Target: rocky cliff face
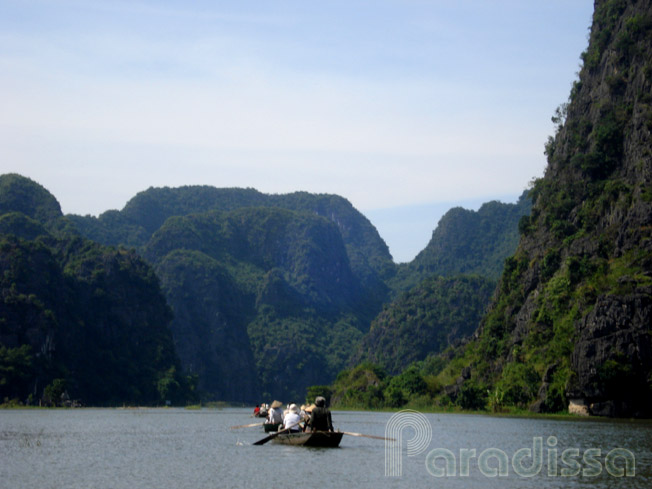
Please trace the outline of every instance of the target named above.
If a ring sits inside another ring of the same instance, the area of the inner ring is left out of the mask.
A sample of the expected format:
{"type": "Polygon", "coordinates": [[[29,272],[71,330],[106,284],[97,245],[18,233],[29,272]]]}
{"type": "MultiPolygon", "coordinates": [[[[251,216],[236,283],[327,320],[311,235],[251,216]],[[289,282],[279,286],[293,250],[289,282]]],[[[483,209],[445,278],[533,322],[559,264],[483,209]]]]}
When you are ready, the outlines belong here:
{"type": "MultiPolygon", "coordinates": [[[[652,364],[651,332],[652,326],[652,205],[650,200],[652,185],[652,31],[652,3],[648,1],[596,1],[589,47],[584,55],[584,68],[567,107],[567,120],[554,141],[545,181],[558,181],[562,191],[569,192],[572,205],[568,205],[566,220],[568,228],[558,233],[544,222],[558,210],[543,199],[560,195],[552,191],[542,191],[538,222],[544,221],[542,229],[555,237],[548,244],[559,249],[561,269],[567,265],[570,278],[575,273],[575,294],[581,296],[568,304],[577,307],[582,316],[574,322],[574,345],[570,360],[572,374],[566,387],[566,398],[580,400],[594,414],[619,415],[639,415],[648,410],[652,364]],[[582,287],[591,287],[595,290],[581,291],[582,287]],[[596,270],[582,270],[582,265],[596,270]]],[[[523,249],[537,250],[532,239],[524,241],[523,249]]]]}
{"type": "Polygon", "coordinates": [[[650,414],[652,358],[652,98],[652,3],[648,0],[596,0],[588,50],[582,54],[583,67],[566,104],[560,106],[554,119],[558,124],[557,134],[546,145],[548,164],[544,177],[536,182],[531,194],[534,202],[531,216],[521,222],[522,239],[515,255],[507,261],[496,298],[474,341],[465,350],[468,363],[475,366],[471,381],[488,384],[497,397],[514,404],[531,404],[533,410],[554,411],[566,408],[572,402],[574,409],[600,415],[628,416],[650,414]]]}

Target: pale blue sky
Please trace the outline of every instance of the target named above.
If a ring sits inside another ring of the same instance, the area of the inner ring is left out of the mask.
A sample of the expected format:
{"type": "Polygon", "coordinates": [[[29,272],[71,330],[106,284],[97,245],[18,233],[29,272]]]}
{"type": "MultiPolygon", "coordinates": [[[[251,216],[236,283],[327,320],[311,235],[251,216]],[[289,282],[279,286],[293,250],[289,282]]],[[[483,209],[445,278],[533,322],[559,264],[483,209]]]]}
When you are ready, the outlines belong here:
{"type": "Polygon", "coordinates": [[[0,172],[18,172],[40,182],[58,198],[65,213],[94,214],[121,208],[132,195],[151,186],[203,184],[225,187],[252,187],[271,194],[302,190],[343,195],[375,224],[397,261],[409,261],[425,246],[442,213],[456,203],[474,207],[491,199],[515,200],[533,178],[544,174],[543,143],[554,130],[550,118],[556,106],[565,101],[579,66],[579,55],[586,47],[593,5],[592,0],[497,0],[492,2],[475,0],[219,1],[0,0],[0,172]]]}

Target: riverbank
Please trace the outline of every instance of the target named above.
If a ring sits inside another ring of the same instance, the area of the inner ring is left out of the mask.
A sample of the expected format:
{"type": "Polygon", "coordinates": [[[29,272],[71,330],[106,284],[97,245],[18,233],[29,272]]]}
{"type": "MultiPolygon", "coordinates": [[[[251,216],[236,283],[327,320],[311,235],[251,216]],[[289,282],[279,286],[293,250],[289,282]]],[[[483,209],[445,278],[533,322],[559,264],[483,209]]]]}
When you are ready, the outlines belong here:
{"type": "MultiPolygon", "coordinates": [[[[486,410],[466,410],[453,406],[444,408],[432,406],[416,406],[408,404],[400,408],[370,408],[358,406],[341,406],[331,407],[332,413],[345,412],[376,413],[397,413],[408,409],[429,414],[449,414],[503,418],[552,420],[569,421],[614,421],[652,423],[652,418],[613,418],[594,416],[583,416],[566,412],[552,413],[534,413],[526,409],[506,409],[500,412],[494,412],[486,410]]],[[[71,407],[33,406],[10,401],[0,404],[0,410],[63,410],[106,409],[127,410],[150,409],[178,409],[193,410],[212,409],[219,410],[231,408],[249,408],[249,404],[241,403],[233,403],[221,401],[213,401],[204,403],[182,406],[91,406],[71,407]]]]}

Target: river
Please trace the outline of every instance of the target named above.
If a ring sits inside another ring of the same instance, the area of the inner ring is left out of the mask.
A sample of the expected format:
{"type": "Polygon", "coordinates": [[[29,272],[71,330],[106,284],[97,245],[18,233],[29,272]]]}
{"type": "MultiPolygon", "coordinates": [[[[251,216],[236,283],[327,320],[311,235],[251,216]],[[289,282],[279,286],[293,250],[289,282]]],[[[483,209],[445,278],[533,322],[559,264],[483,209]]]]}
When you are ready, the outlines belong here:
{"type": "Polygon", "coordinates": [[[395,442],[345,435],[339,449],[321,449],[267,444],[255,447],[252,443],[266,436],[261,427],[233,429],[229,427],[255,422],[248,409],[189,409],[152,409],[0,410],[0,488],[53,488],[108,489],[165,488],[183,489],[312,487],[321,489],[370,488],[580,488],[652,488],[652,423],[610,420],[515,418],[452,414],[333,412],[336,430],[396,438],[395,442]]]}

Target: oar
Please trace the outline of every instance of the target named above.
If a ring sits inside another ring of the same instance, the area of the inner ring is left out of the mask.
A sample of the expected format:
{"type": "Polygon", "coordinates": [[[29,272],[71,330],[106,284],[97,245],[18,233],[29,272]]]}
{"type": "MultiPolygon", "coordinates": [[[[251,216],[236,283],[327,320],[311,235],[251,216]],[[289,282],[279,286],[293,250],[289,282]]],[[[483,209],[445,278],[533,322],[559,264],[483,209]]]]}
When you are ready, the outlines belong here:
{"type": "Polygon", "coordinates": [[[354,436],[359,437],[363,437],[382,440],[389,441],[397,441],[393,438],[389,438],[372,435],[363,434],[359,433],[351,432],[340,432],[346,435],[354,436]]]}
{"type": "Polygon", "coordinates": [[[249,428],[247,427],[261,426],[265,423],[264,422],[262,423],[253,423],[244,425],[232,426],[231,425],[230,429],[249,428]]]}
{"type": "Polygon", "coordinates": [[[282,430],[280,430],[252,444],[255,445],[262,445],[266,443],[280,434],[287,431],[301,423],[303,421],[300,421],[282,430]]]}

